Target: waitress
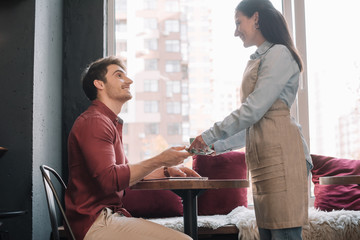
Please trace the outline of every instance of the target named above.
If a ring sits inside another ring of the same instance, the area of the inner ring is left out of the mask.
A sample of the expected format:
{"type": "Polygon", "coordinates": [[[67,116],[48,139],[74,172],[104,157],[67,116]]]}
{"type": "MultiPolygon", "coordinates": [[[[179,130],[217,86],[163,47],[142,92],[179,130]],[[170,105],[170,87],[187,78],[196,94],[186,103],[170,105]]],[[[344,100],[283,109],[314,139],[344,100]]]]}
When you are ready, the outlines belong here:
{"type": "Polygon", "coordinates": [[[212,127],[196,137],[190,148],[199,151],[211,146],[217,154],[246,146],[246,160],[251,177],[256,218],[261,240],[269,239],[302,239],[302,226],[308,223],[308,191],[307,174],[312,166],[311,158],[299,124],[290,115],[290,109],[295,100],[298,89],[300,73],[303,69],[302,61],[293,43],[284,17],[272,4],[269,0],[243,0],[237,5],[235,13],[235,36],[241,39],[245,48],[256,45],[257,49],[251,56],[243,75],[243,79],[241,87],[241,107],[235,110],[222,121],[215,123],[212,127]]]}

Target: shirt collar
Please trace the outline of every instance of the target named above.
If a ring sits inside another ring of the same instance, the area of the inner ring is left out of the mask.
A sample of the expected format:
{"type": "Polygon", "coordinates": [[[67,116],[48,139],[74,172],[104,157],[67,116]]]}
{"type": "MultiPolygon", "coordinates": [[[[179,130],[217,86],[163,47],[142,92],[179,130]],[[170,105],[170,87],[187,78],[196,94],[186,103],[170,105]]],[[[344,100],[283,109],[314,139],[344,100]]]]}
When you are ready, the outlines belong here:
{"type": "Polygon", "coordinates": [[[250,56],[251,59],[255,59],[260,57],[262,55],[266,53],[274,44],[267,41],[266,41],[258,47],[255,53],[250,56]]]}
{"type": "Polygon", "coordinates": [[[114,124],[118,123],[123,124],[123,120],[119,117],[109,108],[102,102],[98,100],[93,100],[92,102],[92,106],[96,107],[96,108],[111,120],[114,124]]]}

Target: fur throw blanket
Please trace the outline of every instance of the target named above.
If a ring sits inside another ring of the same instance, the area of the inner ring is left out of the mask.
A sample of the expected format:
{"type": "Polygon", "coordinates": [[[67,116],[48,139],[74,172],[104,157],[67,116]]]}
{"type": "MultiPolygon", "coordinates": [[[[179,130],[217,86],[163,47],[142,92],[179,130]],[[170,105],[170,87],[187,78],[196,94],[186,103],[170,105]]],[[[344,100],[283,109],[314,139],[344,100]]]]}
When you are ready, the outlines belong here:
{"type": "MultiPolygon", "coordinates": [[[[320,211],[313,208],[309,208],[309,224],[303,227],[303,240],[360,240],[360,211],[341,210],[329,212],[320,211]]],[[[239,206],[226,215],[198,216],[198,227],[205,227],[215,229],[230,224],[236,225],[239,230],[238,240],[259,240],[259,235],[256,222],[254,210],[239,206]]],[[[169,218],[148,219],[151,221],[179,231],[183,231],[183,217],[173,217],[169,218]]]]}

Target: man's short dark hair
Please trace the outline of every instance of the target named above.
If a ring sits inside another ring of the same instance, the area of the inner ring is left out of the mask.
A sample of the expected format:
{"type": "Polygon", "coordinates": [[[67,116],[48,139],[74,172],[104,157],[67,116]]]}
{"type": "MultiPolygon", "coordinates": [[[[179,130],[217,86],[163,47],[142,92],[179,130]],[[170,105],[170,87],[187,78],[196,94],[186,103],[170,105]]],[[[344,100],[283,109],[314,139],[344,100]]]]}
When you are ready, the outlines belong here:
{"type": "Polygon", "coordinates": [[[99,59],[95,61],[88,65],[88,67],[83,71],[81,80],[84,93],[85,93],[89,100],[95,100],[97,97],[97,89],[94,85],[94,80],[100,80],[106,83],[107,79],[106,81],[107,67],[110,65],[117,65],[121,67],[121,68],[125,70],[125,67],[123,63],[119,58],[112,56],[108,57],[107,57],[99,59]]]}

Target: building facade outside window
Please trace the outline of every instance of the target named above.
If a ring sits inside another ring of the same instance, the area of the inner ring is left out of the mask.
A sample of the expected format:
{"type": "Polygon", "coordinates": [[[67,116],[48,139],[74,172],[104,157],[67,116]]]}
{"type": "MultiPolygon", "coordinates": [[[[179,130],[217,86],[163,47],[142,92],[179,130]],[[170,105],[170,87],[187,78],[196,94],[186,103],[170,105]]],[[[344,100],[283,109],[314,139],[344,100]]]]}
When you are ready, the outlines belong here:
{"type": "Polygon", "coordinates": [[[168,60],[166,61],[165,70],[167,72],[180,72],[181,70],[181,65],[179,60],[168,60]]]}
{"type": "Polygon", "coordinates": [[[181,112],[181,103],[179,102],[168,102],[166,103],[167,109],[167,113],[170,114],[180,114],[181,112]]]}
{"type": "Polygon", "coordinates": [[[165,10],[168,12],[178,12],[180,10],[179,5],[179,1],[177,0],[167,0],[165,4],[166,4],[165,6],[165,10]]]}
{"type": "Polygon", "coordinates": [[[121,33],[123,33],[127,31],[127,24],[126,20],[118,20],[116,23],[116,32],[121,33]]]}
{"type": "Polygon", "coordinates": [[[145,49],[149,50],[154,51],[158,50],[158,40],[155,38],[151,38],[153,39],[145,39],[144,41],[144,45],[145,49]]]}
{"type": "Polygon", "coordinates": [[[168,126],[167,130],[167,134],[171,136],[172,135],[180,135],[181,133],[181,124],[179,123],[169,123],[168,126]]]}
{"type": "Polygon", "coordinates": [[[145,79],[144,82],[144,92],[157,92],[158,90],[158,80],[156,79],[145,79]]]}
{"type": "Polygon", "coordinates": [[[181,91],[180,81],[167,81],[166,84],[166,95],[167,97],[171,97],[174,95],[172,94],[180,93],[181,91]]]}
{"type": "Polygon", "coordinates": [[[148,135],[158,135],[159,133],[159,124],[157,123],[149,123],[145,125],[145,134],[148,135]]]}
{"type": "Polygon", "coordinates": [[[178,40],[166,40],[165,44],[165,48],[167,52],[180,52],[180,41],[178,40]]]}
{"type": "Polygon", "coordinates": [[[143,2],[143,9],[150,10],[158,9],[157,8],[157,0],[142,0],[143,2]]]}
{"type": "Polygon", "coordinates": [[[158,69],[158,60],[156,59],[145,59],[144,62],[144,66],[145,64],[144,69],[147,71],[153,71],[158,69]]]}
{"type": "Polygon", "coordinates": [[[147,30],[154,30],[158,29],[158,25],[157,20],[156,18],[145,18],[143,19],[144,23],[144,29],[147,30]]]}
{"type": "Polygon", "coordinates": [[[159,110],[158,101],[145,101],[144,104],[144,112],[147,113],[157,113],[159,110]]]}
{"type": "Polygon", "coordinates": [[[165,23],[165,32],[169,33],[172,32],[179,32],[180,30],[180,25],[179,20],[166,20],[165,23]]]}

